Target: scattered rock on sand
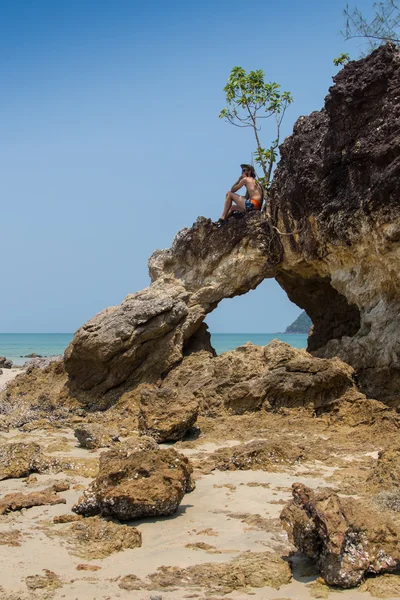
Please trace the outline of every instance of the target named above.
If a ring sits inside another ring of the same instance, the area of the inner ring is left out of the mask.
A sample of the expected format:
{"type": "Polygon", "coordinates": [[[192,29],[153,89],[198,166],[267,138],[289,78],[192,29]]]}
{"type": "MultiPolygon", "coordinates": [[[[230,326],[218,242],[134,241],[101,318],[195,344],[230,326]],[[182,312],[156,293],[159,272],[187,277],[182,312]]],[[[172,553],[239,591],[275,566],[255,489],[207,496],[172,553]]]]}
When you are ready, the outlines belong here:
{"type": "Polygon", "coordinates": [[[143,589],[145,586],[140,578],[133,574],[130,574],[123,577],[119,580],[118,586],[122,589],[129,591],[138,590],[143,589]]]}
{"type": "Polygon", "coordinates": [[[142,543],[141,534],[135,527],[119,524],[112,521],[108,521],[100,517],[90,517],[73,523],[66,528],[59,529],[55,535],[65,538],[71,549],[71,553],[88,560],[105,558],[115,552],[140,547],[142,543]]]}
{"type": "Polygon", "coordinates": [[[75,428],[74,434],[81,446],[88,449],[94,449],[112,446],[114,442],[118,441],[118,433],[110,431],[102,425],[95,423],[84,423],[75,428]]]}
{"type": "Polygon", "coordinates": [[[47,467],[47,462],[41,451],[40,445],[33,443],[22,443],[21,442],[4,444],[0,446],[0,480],[11,478],[16,478],[25,477],[34,472],[41,472],[47,467]]]}
{"type": "Polygon", "coordinates": [[[82,515],[70,514],[62,514],[64,515],[55,516],[53,519],[53,523],[56,524],[63,524],[68,523],[75,522],[84,518],[82,515]]]}
{"type": "Polygon", "coordinates": [[[176,441],[182,439],[186,433],[195,423],[198,415],[199,403],[192,394],[178,391],[169,387],[159,388],[155,386],[143,386],[140,391],[139,432],[144,435],[148,435],[154,438],[157,442],[172,441],[176,441]]]}
{"type": "Polygon", "coordinates": [[[88,516],[98,514],[109,515],[121,520],[129,520],[147,516],[170,515],[176,511],[185,493],[195,488],[191,478],[192,468],[187,458],[172,449],[159,449],[153,439],[139,438],[124,444],[101,455],[98,475],[73,508],[74,512],[88,516]]]}
{"type": "Polygon", "coordinates": [[[85,563],[81,563],[77,565],[76,569],[79,571],[97,571],[101,569],[101,567],[97,565],[94,565],[85,563]]]}
{"type": "Polygon", "coordinates": [[[229,594],[235,590],[242,590],[248,587],[260,588],[267,586],[277,589],[291,581],[291,571],[288,563],[279,556],[268,552],[262,553],[244,552],[230,562],[222,563],[207,563],[191,566],[186,568],[162,566],[154,573],[149,576],[150,581],[159,588],[167,588],[180,586],[185,587],[204,587],[211,593],[229,594]]]}
{"type": "Polygon", "coordinates": [[[0,360],[0,367],[2,368],[11,369],[13,365],[13,362],[5,357],[1,355],[0,360]]]}
{"type": "Polygon", "coordinates": [[[28,494],[16,493],[7,494],[0,499],[0,515],[2,515],[12,511],[16,511],[25,508],[30,508],[34,506],[51,505],[66,503],[65,499],[58,496],[56,492],[62,490],[52,487],[38,492],[33,492],[28,494]]]}
{"type": "Polygon", "coordinates": [[[53,572],[47,569],[43,569],[46,575],[33,575],[26,577],[25,581],[27,586],[30,590],[45,589],[57,589],[63,586],[59,576],[53,572]]]}
{"type": "Polygon", "coordinates": [[[2,531],[0,538],[0,545],[5,545],[15,547],[20,547],[23,539],[22,532],[19,530],[10,530],[6,531],[2,531]]]}
{"type": "Polygon", "coordinates": [[[342,588],[350,588],[360,584],[367,573],[376,574],[394,570],[400,563],[400,525],[392,520],[368,507],[363,506],[361,502],[350,497],[341,499],[332,489],[327,488],[314,491],[299,482],[292,486],[293,500],[282,510],[281,519],[283,526],[288,533],[290,541],[303,553],[314,561],[322,576],[329,585],[335,585],[342,588]]]}

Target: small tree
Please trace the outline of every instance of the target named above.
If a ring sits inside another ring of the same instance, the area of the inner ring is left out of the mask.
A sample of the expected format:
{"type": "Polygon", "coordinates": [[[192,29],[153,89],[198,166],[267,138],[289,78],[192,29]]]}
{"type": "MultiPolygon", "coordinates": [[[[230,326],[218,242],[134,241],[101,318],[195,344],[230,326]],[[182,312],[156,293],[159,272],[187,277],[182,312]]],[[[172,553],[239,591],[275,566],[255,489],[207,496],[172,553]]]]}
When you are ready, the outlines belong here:
{"type": "Polygon", "coordinates": [[[371,19],[366,18],[363,14],[357,7],[350,11],[348,3],[344,11],[346,22],[345,30],[341,32],[346,40],[354,38],[364,38],[368,41],[370,50],[386,42],[400,43],[400,4],[398,0],[387,0],[383,2],[377,2],[373,3],[374,15],[371,19]]]}
{"type": "Polygon", "coordinates": [[[248,127],[252,128],[255,136],[257,147],[255,154],[255,161],[262,168],[263,174],[261,181],[266,190],[269,188],[274,164],[277,160],[281,124],[287,108],[294,100],[289,92],[280,92],[280,85],[276,83],[265,83],[263,70],[251,71],[247,73],[242,67],[234,67],[230,74],[228,82],[224,89],[226,96],[227,106],[221,112],[219,117],[238,127],[248,127]],[[268,148],[262,147],[259,135],[262,119],[274,118],[276,126],[276,138],[270,144],[268,148]]]}

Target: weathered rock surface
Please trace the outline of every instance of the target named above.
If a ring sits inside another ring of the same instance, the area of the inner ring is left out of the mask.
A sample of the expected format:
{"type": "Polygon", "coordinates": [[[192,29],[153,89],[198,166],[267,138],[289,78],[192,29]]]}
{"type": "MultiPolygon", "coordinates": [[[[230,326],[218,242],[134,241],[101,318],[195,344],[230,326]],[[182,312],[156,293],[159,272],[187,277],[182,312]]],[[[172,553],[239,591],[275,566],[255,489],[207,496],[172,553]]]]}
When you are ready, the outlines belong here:
{"type": "Polygon", "coordinates": [[[247,552],[241,554],[231,561],[223,563],[209,563],[194,565],[187,568],[161,566],[157,572],[149,576],[150,581],[159,588],[166,589],[181,586],[192,588],[205,587],[209,592],[227,594],[235,590],[242,590],[248,587],[260,588],[269,586],[278,589],[283,585],[288,584],[291,579],[290,566],[281,557],[268,552],[260,553],[247,552]]]}
{"type": "Polygon", "coordinates": [[[176,511],[185,493],[195,488],[191,478],[192,468],[187,458],[172,449],[160,450],[153,439],[140,438],[137,440],[123,444],[101,455],[98,475],[73,508],[74,512],[88,516],[97,514],[108,515],[124,521],[149,516],[170,515],[176,511]]]}
{"type": "Polygon", "coordinates": [[[355,586],[362,582],[367,573],[376,574],[394,570],[400,563],[400,524],[395,522],[390,518],[363,505],[360,501],[350,497],[341,499],[333,490],[328,488],[314,491],[297,482],[293,487],[293,499],[281,512],[281,521],[289,536],[290,541],[303,553],[315,562],[322,576],[328,584],[346,588],[355,586]]]}
{"type": "Polygon", "coordinates": [[[293,133],[281,146],[281,158],[271,190],[271,209],[281,232],[298,231],[295,235],[281,237],[285,256],[275,277],[291,299],[307,311],[313,322],[313,329],[308,348],[319,356],[338,356],[354,367],[363,390],[368,396],[399,404],[400,362],[398,334],[400,327],[399,261],[400,257],[400,72],[400,51],[393,46],[387,44],[360,61],[351,62],[336,75],[323,110],[297,120],[293,133]]]}
{"type": "Polygon", "coordinates": [[[393,488],[400,489],[400,448],[396,448],[392,449],[389,449],[379,452],[377,463],[368,479],[367,483],[371,489],[380,490],[389,490],[393,488]]]}
{"type": "Polygon", "coordinates": [[[105,558],[115,552],[140,547],[142,543],[141,533],[134,527],[120,524],[97,517],[91,517],[79,520],[73,523],[66,528],[58,530],[57,535],[65,539],[71,549],[71,553],[88,560],[105,558]]]}
{"type": "Polygon", "coordinates": [[[15,443],[4,444],[0,446],[0,480],[23,477],[27,476],[31,473],[36,472],[42,472],[47,466],[47,462],[41,451],[40,446],[34,443],[21,443],[17,442],[15,443]]]}
{"type": "Polygon", "coordinates": [[[192,393],[200,402],[202,413],[212,414],[222,406],[229,411],[238,414],[263,408],[267,410],[276,410],[282,407],[305,407],[318,408],[323,407],[339,398],[361,396],[356,387],[353,368],[338,359],[317,359],[304,350],[294,348],[278,340],[274,340],[264,347],[256,346],[250,343],[214,358],[202,352],[185,357],[181,364],[170,372],[165,378],[162,385],[179,390],[179,395],[192,393]]]}
{"type": "Polygon", "coordinates": [[[199,218],[193,226],[178,233],[170,249],[155,252],[148,262],[152,283],[147,289],[127,297],[120,306],[109,308],[97,315],[77,331],[64,357],[71,390],[77,393],[103,394],[120,386],[153,383],[178,363],[189,349],[207,348],[203,332],[194,343],[206,315],[223,299],[246,293],[268,277],[275,277],[291,299],[304,309],[314,322],[308,349],[322,357],[338,356],[353,366],[365,393],[396,406],[400,401],[400,353],[398,342],[400,323],[400,102],[400,52],[395,46],[385,45],[360,61],[349,63],[336,75],[323,109],[297,121],[293,134],[281,145],[281,158],[270,193],[272,220],[260,213],[249,214],[219,230],[209,219],[199,218]]]}
{"type": "Polygon", "coordinates": [[[176,441],[182,439],[186,433],[194,424],[197,418],[199,407],[199,402],[188,392],[179,393],[176,389],[165,387],[159,388],[155,386],[142,386],[140,391],[139,426],[139,431],[141,434],[151,436],[159,443],[166,441],[176,441]]]}
{"type": "Polygon", "coordinates": [[[205,464],[210,470],[217,469],[221,471],[232,470],[259,470],[274,471],[284,469],[291,465],[299,464],[306,458],[304,449],[297,445],[289,446],[286,444],[272,443],[265,440],[255,440],[244,444],[240,444],[236,446],[223,448],[216,450],[208,459],[205,464]]]}
{"type": "Polygon", "coordinates": [[[74,434],[81,446],[88,449],[92,449],[103,448],[112,446],[114,442],[118,441],[118,436],[116,432],[110,431],[102,425],[94,423],[84,423],[75,428],[74,434]]]}
{"type": "Polygon", "coordinates": [[[69,395],[66,389],[67,376],[65,372],[63,360],[54,361],[52,360],[43,367],[30,365],[25,372],[18,375],[13,380],[9,382],[5,391],[0,392],[0,430],[6,430],[17,427],[34,428],[44,428],[59,427],[73,419],[75,414],[82,412],[81,404],[74,398],[69,395]]]}

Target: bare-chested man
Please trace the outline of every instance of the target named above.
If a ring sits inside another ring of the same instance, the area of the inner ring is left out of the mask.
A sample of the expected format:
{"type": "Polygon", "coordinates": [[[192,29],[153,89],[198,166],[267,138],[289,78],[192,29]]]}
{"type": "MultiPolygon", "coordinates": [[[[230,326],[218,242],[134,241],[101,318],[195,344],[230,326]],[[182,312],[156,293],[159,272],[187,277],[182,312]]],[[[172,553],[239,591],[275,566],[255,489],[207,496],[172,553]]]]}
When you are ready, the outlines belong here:
{"type": "Polygon", "coordinates": [[[241,166],[242,171],[241,175],[237,181],[227,193],[222,215],[218,222],[219,226],[223,225],[229,217],[234,211],[243,212],[251,210],[261,210],[263,199],[263,191],[261,186],[255,179],[256,175],[254,169],[251,165],[243,164],[241,166]],[[236,193],[238,190],[245,186],[246,188],[246,192],[245,196],[241,196],[236,193]]]}

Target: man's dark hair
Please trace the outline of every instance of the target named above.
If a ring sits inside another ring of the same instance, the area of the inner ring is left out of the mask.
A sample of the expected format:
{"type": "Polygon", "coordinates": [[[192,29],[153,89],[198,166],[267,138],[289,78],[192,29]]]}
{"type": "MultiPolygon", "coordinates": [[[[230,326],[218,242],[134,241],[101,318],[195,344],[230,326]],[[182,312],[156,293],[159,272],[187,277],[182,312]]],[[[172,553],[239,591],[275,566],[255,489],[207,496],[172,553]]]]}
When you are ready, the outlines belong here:
{"type": "Polygon", "coordinates": [[[241,164],[240,166],[242,170],[249,170],[251,173],[251,178],[252,176],[255,180],[256,179],[256,175],[254,167],[251,165],[245,164],[241,164]]]}

